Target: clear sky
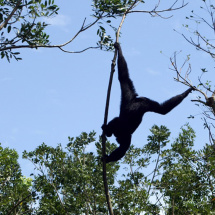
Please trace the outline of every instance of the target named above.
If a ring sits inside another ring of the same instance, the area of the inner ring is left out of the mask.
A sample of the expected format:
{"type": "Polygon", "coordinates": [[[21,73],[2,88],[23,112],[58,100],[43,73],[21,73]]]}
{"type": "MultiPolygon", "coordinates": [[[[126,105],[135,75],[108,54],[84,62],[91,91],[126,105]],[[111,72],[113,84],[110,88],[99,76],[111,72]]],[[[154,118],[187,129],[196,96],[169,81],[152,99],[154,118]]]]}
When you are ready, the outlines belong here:
{"type": "MultiPolygon", "coordinates": [[[[21,56],[23,60],[18,62],[14,60],[9,64],[6,60],[1,60],[0,82],[0,120],[0,141],[4,147],[15,148],[21,156],[23,150],[32,151],[44,141],[47,145],[55,146],[60,142],[64,147],[68,142],[68,136],[78,136],[83,131],[88,132],[95,130],[100,136],[103,121],[108,81],[113,53],[99,50],[90,50],[81,54],[66,54],[57,49],[41,49],[37,50],[21,49],[21,56]]],[[[170,65],[169,57],[173,55],[174,51],[183,51],[177,58],[182,63],[187,54],[191,54],[191,60],[193,71],[191,75],[194,85],[198,84],[197,78],[201,73],[200,69],[208,65],[212,67],[212,62],[209,56],[197,51],[190,45],[177,33],[173,29],[186,33],[186,29],[181,26],[187,23],[185,17],[190,15],[190,11],[197,6],[196,1],[191,1],[187,7],[177,12],[162,14],[166,16],[175,15],[170,19],[153,18],[146,14],[131,14],[127,17],[122,29],[122,35],[120,41],[129,68],[130,74],[139,95],[149,97],[159,102],[163,101],[186,90],[187,87],[174,81],[175,74],[169,69],[170,65]]],[[[146,144],[149,130],[154,124],[167,126],[172,132],[172,138],[176,137],[181,126],[188,122],[197,131],[197,145],[201,146],[208,141],[207,132],[203,130],[202,122],[200,115],[191,121],[186,118],[191,114],[198,115],[202,110],[189,100],[199,95],[194,92],[180,105],[167,115],[163,116],[153,113],[147,113],[144,117],[142,123],[133,136],[132,143],[138,146],[146,144]]],[[[59,15],[48,21],[52,25],[47,28],[52,44],[60,44],[69,40],[80,28],[85,17],[88,22],[92,22],[90,1],[80,0],[78,1],[55,1],[60,7],[59,15]]],[[[98,38],[96,34],[97,26],[94,27],[83,33],[72,43],[68,46],[68,50],[73,51],[81,50],[89,46],[94,46],[98,38]]],[[[120,90],[116,72],[115,74],[112,90],[109,114],[109,120],[118,115],[120,100],[120,90]]],[[[20,163],[26,176],[30,174],[28,167],[30,167],[29,161],[20,159],[20,163]]],[[[107,27],[109,34],[114,35],[113,31],[107,27]]],[[[94,145],[91,145],[88,150],[94,150],[94,145]]],[[[146,4],[143,9],[151,8],[146,4]]],[[[193,22],[192,28],[196,27],[193,22]]],[[[112,142],[116,140],[111,137],[112,142]]],[[[115,22],[120,23],[120,19],[115,22]]]]}

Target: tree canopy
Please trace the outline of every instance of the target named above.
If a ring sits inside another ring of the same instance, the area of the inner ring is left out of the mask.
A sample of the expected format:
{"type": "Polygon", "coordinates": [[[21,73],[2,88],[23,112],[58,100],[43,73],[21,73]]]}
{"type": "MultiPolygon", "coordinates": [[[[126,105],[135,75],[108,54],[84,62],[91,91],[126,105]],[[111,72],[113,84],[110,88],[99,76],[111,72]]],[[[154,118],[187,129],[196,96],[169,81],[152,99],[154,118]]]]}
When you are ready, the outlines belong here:
{"type": "MultiPolygon", "coordinates": [[[[132,146],[122,161],[106,165],[105,171],[113,214],[169,214],[213,214],[215,210],[214,175],[214,146],[215,142],[214,135],[215,98],[213,81],[204,77],[211,72],[206,67],[201,69],[202,75],[194,80],[189,79],[192,71],[189,54],[181,66],[178,62],[179,56],[177,52],[170,59],[172,69],[175,75],[175,80],[187,86],[193,87],[200,95],[193,102],[202,108],[203,129],[207,129],[209,138],[205,138],[204,146],[197,150],[195,146],[196,134],[189,124],[182,127],[177,137],[171,138],[171,130],[163,125],[159,126],[155,125],[150,129],[150,134],[147,139],[147,143],[140,147],[132,146]]],[[[18,160],[18,154],[16,150],[0,146],[0,215],[17,214],[108,214],[109,209],[106,200],[102,176],[103,172],[101,159],[104,147],[104,141],[93,132],[83,132],[77,137],[69,137],[67,147],[62,147],[61,143],[56,147],[49,146],[44,143],[40,145],[33,151],[24,151],[23,158],[32,163],[35,167],[30,177],[25,177],[22,173],[18,160]],[[95,144],[96,152],[90,152],[86,149],[91,144],[95,144]]],[[[184,1],[173,1],[166,9],[160,9],[161,0],[150,9],[144,10],[145,1],[139,0],[92,0],[92,21],[88,23],[85,18],[77,33],[62,44],[52,44],[46,31],[47,24],[44,18],[57,16],[59,9],[54,0],[0,0],[0,23],[1,39],[0,46],[1,58],[21,60],[19,51],[23,48],[56,48],[69,53],[80,53],[92,48],[98,48],[108,51],[112,51],[114,41],[119,39],[122,34],[121,27],[127,16],[133,13],[144,13],[162,18],[169,18],[166,14],[187,6],[184,1]],[[94,47],[89,46],[80,51],[68,51],[65,47],[72,42],[83,32],[91,28],[96,25],[98,40],[94,47]],[[115,20],[121,20],[120,25],[115,23],[115,20]]],[[[183,26],[190,31],[191,36],[180,32],[182,38],[196,49],[207,54],[214,60],[214,46],[213,42],[214,30],[214,15],[215,5],[208,0],[203,0],[200,9],[207,12],[209,19],[191,10],[191,15],[186,17],[189,24],[183,26]],[[211,35],[206,35],[200,26],[205,25],[211,30],[211,35]],[[199,25],[197,29],[193,30],[192,23],[199,25]]],[[[106,153],[112,152],[116,145],[105,140],[106,153]]],[[[113,59],[112,70],[113,74],[116,58],[116,54],[113,59]]],[[[198,117],[192,114],[190,118],[198,117]]]]}
{"type": "MultiPolygon", "coordinates": [[[[151,128],[147,144],[140,148],[133,145],[122,161],[107,165],[107,175],[114,214],[139,214],[143,212],[146,214],[157,214],[161,213],[170,214],[209,214],[215,210],[214,199],[215,201],[214,190],[215,181],[213,172],[215,168],[214,153],[211,145],[207,144],[203,149],[197,150],[194,149],[195,133],[189,125],[182,127],[178,136],[171,141],[170,134],[170,130],[164,126],[155,126],[151,128]]],[[[15,214],[15,211],[19,214],[107,214],[108,209],[106,204],[105,195],[103,191],[101,153],[101,139],[97,141],[95,132],[88,133],[83,133],[79,136],[75,138],[69,136],[69,142],[64,149],[60,144],[55,147],[48,146],[44,143],[36,148],[34,151],[23,153],[23,158],[27,159],[33,163],[35,167],[32,176],[33,180],[22,175],[17,160],[18,156],[15,150],[1,148],[1,204],[0,208],[3,214],[15,214]],[[95,144],[97,151],[96,153],[86,151],[86,147],[90,144],[95,144]]],[[[107,152],[111,151],[117,146],[107,141],[107,152]]]]}

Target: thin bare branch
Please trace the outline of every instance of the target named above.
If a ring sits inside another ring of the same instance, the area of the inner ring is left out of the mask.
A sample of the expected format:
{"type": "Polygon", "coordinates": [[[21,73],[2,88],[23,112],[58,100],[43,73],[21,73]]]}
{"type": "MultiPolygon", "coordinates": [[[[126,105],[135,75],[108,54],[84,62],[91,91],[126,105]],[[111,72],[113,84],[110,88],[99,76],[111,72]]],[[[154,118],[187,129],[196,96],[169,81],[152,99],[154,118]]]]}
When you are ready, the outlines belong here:
{"type": "Polygon", "coordinates": [[[198,102],[203,104],[206,105],[206,102],[203,101],[199,99],[200,100],[190,100],[193,102],[198,102]]]}
{"type": "MultiPolygon", "coordinates": [[[[184,34],[181,34],[187,42],[196,47],[196,48],[201,50],[211,55],[212,58],[215,58],[215,54],[210,51],[211,50],[206,49],[201,46],[199,40],[198,43],[194,42],[192,38],[188,39],[184,34]]],[[[200,39],[208,46],[214,49],[215,49],[215,46],[210,43],[208,43],[210,42],[206,40],[199,32],[194,32],[197,34],[198,38],[198,40],[200,39]]]]}
{"type": "Polygon", "coordinates": [[[69,53],[75,53],[73,54],[79,53],[77,54],[82,53],[90,49],[97,49],[101,47],[89,47],[84,49],[80,51],[69,51],[65,50],[61,47],[57,47],[64,52],[69,53]]]}
{"type": "Polygon", "coordinates": [[[89,24],[85,26],[86,18],[84,20],[82,25],[80,29],[75,35],[74,37],[67,42],[63,44],[57,46],[61,47],[65,46],[72,42],[78,35],[84,31],[85,31],[89,28],[96,24],[102,17],[102,14],[101,17],[97,18],[94,22],[89,24]]]}
{"type": "Polygon", "coordinates": [[[178,10],[183,8],[187,6],[188,4],[187,2],[186,5],[183,1],[183,4],[181,6],[174,8],[175,3],[178,1],[178,0],[172,5],[172,6],[167,9],[161,10],[157,10],[158,5],[156,5],[154,9],[150,11],[146,10],[134,10],[127,12],[130,13],[142,13],[157,14],[167,12],[178,10]]]}
{"type": "Polygon", "coordinates": [[[181,83],[187,86],[191,87],[195,90],[201,93],[205,98],[207,100],[208,97],[207,96],[205,93],[196,87],[194,86],[193,85],[189,79],[187,78],[191,71],[191,65],[189,64],[185,77],[185,78],[181,75],[181,71],[183,67],[184,67],[188,60],[187,58],[180,69],[180,72],[178,69],[176,57],[177,54],[175,52],[174,57],[174,61],[173,58],[170,58],[171,65],[173,66],[173,70],[171,67],[170,69],[176,72],[177,76],[177,78],[174,78],[176,81],[181,83]]]}

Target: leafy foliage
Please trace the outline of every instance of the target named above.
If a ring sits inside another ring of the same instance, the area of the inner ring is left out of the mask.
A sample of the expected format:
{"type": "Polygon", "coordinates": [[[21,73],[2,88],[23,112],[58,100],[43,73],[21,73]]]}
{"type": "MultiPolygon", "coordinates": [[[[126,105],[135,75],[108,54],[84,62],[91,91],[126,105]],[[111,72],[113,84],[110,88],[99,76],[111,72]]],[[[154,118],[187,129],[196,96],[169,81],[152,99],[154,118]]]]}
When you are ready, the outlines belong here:
{"type": "MultiPolygon", "coordinates": [[[[174,141],[170,141],[170,130],[164,126],[155,126],[150,129],[151,133],[148,137],[148,143],[140,148],[132,145],[119,166],[119,162],[113,163],[107,165],[107,176],[114,214],[126,215],[128,214],[135,215],[143,212],[146,214],[158,214],[162,211],[168,214],[209,214],[215,211],[215,198],[214,194],[215,180],[215,153],[213,145],[207,145],[202,149],[198,150],[194,150],[195,133],[189,125],[182,127],[178,137],[174,141]]],[[[26,214],[107,214],[107,209],[102,178],[101,147],[101,140],[96,141],[94,132],[87,133],[83,132],[80,136],[73,138],[69,137],[69,142],[64,150],[60,143],[55,147],[48,146],[44,143],[31,152],[24,152],[22,157],[29,160],[35,165],[34,177],[33,181],[22,176],[21,171],[17,162],[17,153],[13,150],[1,148],[0,160],[1,164],[0,193],[1,202],[3,202],[0,207],[2,214],[7,214],[11,209],[14,211],[21,211],[26,214]],[[96,153],[88,152],[88,146],[96,145],[96,153]]],[[[107,141],[107,154],[116,148],[116,145],[107,141]]]]}
{"type": "Polygon", "coordinates": [[[17,161],[18,157],[18,155],[16,151],[12,149],[6,148],[4,149],[0,144],[0,203],[1,201],[0,208],[0,214],[10,214],[13,210],[13,214],[21,213],[26,214],[31,214],[31,203],[33,202],[31,197],[31,193],[29,189],[31,187],[32,183],[32,179],[30,178],[26,178],[22,175],[20,167],[17,161]]]}
{"type": "MultiPolygon", "coordinates": [[[[110,186],[110,192],[115,214],[137,214],[141,212],[148,214],[160,213],[162,206],[167,213],[172,215],[173,209],[176,214],[194,213],[206,213],[214,210],[213,205],[210,201],[214,198],[212,188],[214,184],[213,174],[214,168],[214,160],[211,146],[207,145],[204,149],[198,151],[192,150],[196,133],[187,125],[171,145],[171,148],[169,144],[170,131],[164,126],[153,126],[151,130],[152,134],[148,138],[148,144],[140,148],[132,146],[123,161],[123,173],[116,182],[115,178],[119,172],[119,167],[118,163],[113,163],[107,166],[108,182],[110,186]],[[152,200],[151,197],[156,197],[157,201],[152,200]]],[[[33,213],[40,214],[64,214],[68,213],[75,214],[91,214],[100,213],[105,214],[107,211],[103,189],[102,174],[102,168],[100,159],[101,153],[101,141],[95,142],[95,132],[88,133],[82,133],[79,137],[73,138],[69,138],[69,142],[64,151],[60,143],[56,148],[48,146],[44,143],[32,152],[24,152],[23,157],[29,159],[34,163],[37,173],[34,174],[33,189],[37,195],[38,206],[33,213]],[[87,152],[87,146],[95,143],[98,153],[87,152]]],[[[108,142],[107,147],[108,153],[113,150],[116,146],[108,142]]]]}
{"type": "Polygon", "coordinates": [[[102,21],[99,22],[99,27],[97,31],[97,34],[100,38],[97,44],[100,48],[106,50],[106,51],[113,50],[113,38],[109,35],[107,33],[107,29],[103,26],[109,26],[115,33],[116,34],[117,33],[117,29],[112,23],[116,18],[121,17],[125,14],[128,9],[130,9],[139,3],[144,3],[144,1],[140,0],[94,0],[92,5],[93,11],[93,16],[98,18],[102,16],[102,21]]]}
{"type": "Polygon", "coordinates": [[[54,4],[54,0],[23,0],[25,1],[17,0],[11,0],[7,1],[5,0],[0,1],[1,6],[0,11],[0,24],[1,22],[0,31],[1,31],[0,46],[1,58],[6,57],[9,62],[11,58],[15,58],[17,60],[21,60],[18,56],[21,53],[12,51],[14,49],[23,47],[27,45],[33,48],[39,45],[44,45],[44,46],[49,44],[49,35],[45,34],[45,29],[48,25],[43,21],[42,21],[41,17],[50,17],[54,14],[56,14],[59,9],[57,5],[54,4]]]}
{"type": "Polygon", "coordinates": [[[94,11],[96,16],[101,16],[101,14],[106,13],[105,16],[108,17],[112,17],[121,16],[125,13],[126,9],[127,9],[136,1],[134,0],[95,0],[93,1],[94,11]]]}
{"type": "MultiPolygon", "coordinates": [[[[59,145],[55,148],[43,144],[34,151],[29,153],[24,152],[23,157],[31,160],[35,164],[36,168],[39,172],[39,174],[35,175],[34,188],[38,193],[39,207],[36,214],[67,214],[65,213],[80,214],[90,212],[94,215],[96,211],[104,212],[106,211],[105,196],[103,190],[102,169],[100,157],[96,156],[91,152],[86,152],[86,146],[93,143],[95,140],[95,132],[90,133],[82,133],[79,137],[73,138],[69,138],[69,142],[66,148],[66,151],[63,150],[61,145],[59,145]]],[[[114,182],[114,176],[119,167],[118,165],[108,166],[108,181],[111,186],[114,182]]],[[[98,154],[101,154],[100,147],[101,147],[100,143],[96,142],[98,154]]],[[[108,148],[112,147],[108,143],[108,148]]]]}

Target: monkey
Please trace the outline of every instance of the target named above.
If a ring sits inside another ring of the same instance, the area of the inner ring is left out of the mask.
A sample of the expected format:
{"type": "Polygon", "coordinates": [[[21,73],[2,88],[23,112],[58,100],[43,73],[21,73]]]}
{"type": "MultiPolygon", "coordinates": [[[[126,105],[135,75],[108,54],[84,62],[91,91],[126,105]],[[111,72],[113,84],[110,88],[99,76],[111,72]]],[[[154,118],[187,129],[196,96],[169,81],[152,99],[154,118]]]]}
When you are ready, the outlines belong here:
{"type": "Polygon", "coordinates": [[[124,58],[120,44],[116,42],[114,46],[117,51],[118,57],[117,63],[118,69],[118,79],[120,84],[121,92],[121,98],[120,111],[119,116],[110,121],[107,125],[102,125],[103,133],[104,131],[105,136],[109,137],[113,135],[115,136],[118,143],[119,147],[114,150],[111,154],[101,158],[106,160],[106,163],[117,161],[121,159],[126,153],[129,148],[131,143],[131,139],[132,135],[141,123],[143,115],[147,112],[153,112],[164,115],[171,111],[174,108],[181,103],[183,99],[187,97],[190,92],[195,89],[190,88],[181,94],[177,95],[173,97],[161,104],[146,97],[139,97],[130,78],[126,60],[124,58]]]}
{"type": "Polygon", "coordinates": [[[215,97],[213,96],[208,98],[207,99],[205,105],[210,106],[208,107],[212,107],[215,106],[215,97]]]}

